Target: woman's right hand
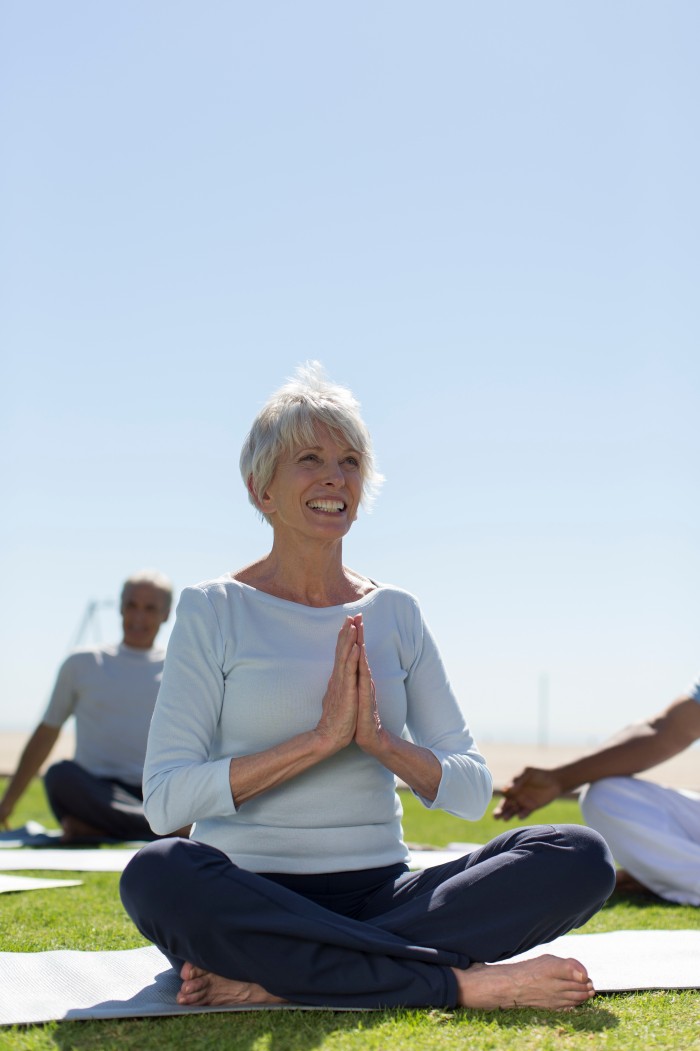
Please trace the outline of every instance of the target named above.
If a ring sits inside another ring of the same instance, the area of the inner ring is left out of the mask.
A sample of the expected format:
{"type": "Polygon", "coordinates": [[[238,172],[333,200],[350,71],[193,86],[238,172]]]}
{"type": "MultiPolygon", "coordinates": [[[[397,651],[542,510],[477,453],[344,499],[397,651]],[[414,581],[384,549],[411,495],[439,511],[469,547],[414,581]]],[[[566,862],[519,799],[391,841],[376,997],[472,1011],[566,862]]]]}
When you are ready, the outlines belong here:
{"type": "Polygon", "coordinates": [[[360,652],[358,641],[358,618],[347,617],[338,635],[333,669],[323,701],[323,709],[321,717],[315,730],[334,753],[349,744],[354,738],[357,723],[358,707],[358,667],[360,652]]]}

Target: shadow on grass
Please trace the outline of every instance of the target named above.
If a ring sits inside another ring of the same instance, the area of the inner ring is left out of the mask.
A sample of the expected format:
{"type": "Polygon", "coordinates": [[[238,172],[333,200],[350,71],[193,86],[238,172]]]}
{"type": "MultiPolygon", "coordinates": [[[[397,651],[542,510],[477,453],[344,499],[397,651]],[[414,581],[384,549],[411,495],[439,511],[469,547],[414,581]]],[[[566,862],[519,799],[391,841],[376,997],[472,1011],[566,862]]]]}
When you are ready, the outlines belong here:
{"type": "Polygon", "coordinates": [[[349,1012],[340,1014],[327,1011],[302,1012],[286,1011],[258,1011],[155,1018],[73,1022],[58,1023],[52,1030],[50,1046],[67,1051],[123,1051],[193,1051],[242,1051],[312,1051],[337,1034],[345,1034],[346,1039],[356,1039],[358,1051],[362,1048],[364,1036],[376,1026],[387,1022],[392,1017],[389,1012],[349,1012]]]}
{"type": "Polygon", "coordinates": [[[342,1046],[361,1048],[376,1045],[369,1034],[381,1028],[381,1046],[429,1046],[439,1047],[441,1042],[462,1046],[468,1034],[471,1047],[493,1046],[492,1039],[502,1030],[505,1044],[512,1039],[511,1030],[555,1030],[560,1034],[589,1036],[618,1026],[618,1019],[610,1010],[597,1003],[573,1012],[559,1013],[528,1009],[498,1012],[427,1010],[392,1010],[371,1012],[291,1011],[244,1012],[141,1019],[58,1023],[50,1028],[50,1046],[68,1051],[161,1051],[164,1046],[171,1051],[258,1051],[311,1051],[342,1038],[342,1046]],[[487,1039],[487,1044],[479,1044],[479,1036],[487,1039]]]}
{"type": "Polygon", "coordinates": [[[544,1011],[536,1008],[496,1012],[458,1012],[465,1017],[481,1019],[489,1023],[492,1030],[523,1029],[527,1026],[557,1030],[560,1034],[591,1034],[615,1028],[619,1025],[619,1019],[615,1013],[602,1004],[599,999],[594,1002],[572,1011],[562,1012],[544,1011]]]}
{"type": "Polygon", "coordinates": [[[657,929],[662,930],[697,929],[699,911],[697,907],[677,904],[661,898],[651,892],[636,892],[616,890],[600,911],[581,929],[580,933],[626,929],[657,929]]]}

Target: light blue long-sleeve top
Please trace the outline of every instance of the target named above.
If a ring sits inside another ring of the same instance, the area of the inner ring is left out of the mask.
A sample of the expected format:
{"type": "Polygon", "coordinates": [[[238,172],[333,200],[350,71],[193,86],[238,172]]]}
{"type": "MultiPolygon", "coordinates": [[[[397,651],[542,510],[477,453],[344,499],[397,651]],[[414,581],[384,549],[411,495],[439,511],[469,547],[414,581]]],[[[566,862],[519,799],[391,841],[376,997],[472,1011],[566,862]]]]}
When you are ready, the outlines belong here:
{"type": "Polygon", "coordinates": [[[282,600],[226,576],[185,589],[180,600],[148,741],[144,778],[145,813],[155,832],[164,834],[196,821],[192,838],[220,848],[239,866],[258,872],[310,873],[366,869],[408,860],[401,827],[402,810],[393,773],[352,743],[328,759],[237,808],[229,784],[230,759],[260,752],[316,727],[333,664],[338,633],[346,616],[362,613],[366,646],[382,724],[398,736],[407,728],[414,742],[432,750],[443,766],[437,798],[423,803],[469,820],[481,817],[491,797],[492,778],[467,726],[415,597],[396,587],[381,585],[358,601],[320,609],[282,600]]]}

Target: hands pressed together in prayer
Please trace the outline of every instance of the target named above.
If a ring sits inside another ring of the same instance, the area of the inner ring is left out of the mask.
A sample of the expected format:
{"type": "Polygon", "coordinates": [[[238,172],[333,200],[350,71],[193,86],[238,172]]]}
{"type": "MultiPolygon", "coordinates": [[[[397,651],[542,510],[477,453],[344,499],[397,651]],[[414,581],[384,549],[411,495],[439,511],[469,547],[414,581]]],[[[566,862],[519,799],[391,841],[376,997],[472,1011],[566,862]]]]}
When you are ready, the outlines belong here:
{"type": "Polygon", "coordinates": [[[322,714],[313,734],[323,742],[323,746],[331,755],[353,742],[404,781],[420,795],[431,801],[436,798],[442,774],[441,764],[432,751],[406,740],[383,726],[376,701],[375,687],[366,653],[362,614],[348,617],[339,632],[333,669],[323,701],[322,714]]]}
{"type": "Polygon", "coordinates": [[[336,647],[334,666],[323,701],[323,712],[315,731],[334,746],[333,751],[339,750],[353,741],[365,752],[376,755],[380,753],[385,742],[385,735],[377,707],[375,689],[364,643],[364,630],[362,614],[348,617],[340,630],[336,647]]]}
{"type": "Polygon", "coordinates": [[[353,742],[415,790],[420,796],[430,801],[436,799],[442,774],[441,763],[431,750],[404,739],[383,726],[377,706],[375,688],[366,654],[362,615],[346,618],[338,636],[333,668],[323,700],[321,717],[314,728],[257,754],[232,758],[229,778],[232,795],[238,807],[266,791],[281,784],[312,766],[339,752],[353,742]]]}

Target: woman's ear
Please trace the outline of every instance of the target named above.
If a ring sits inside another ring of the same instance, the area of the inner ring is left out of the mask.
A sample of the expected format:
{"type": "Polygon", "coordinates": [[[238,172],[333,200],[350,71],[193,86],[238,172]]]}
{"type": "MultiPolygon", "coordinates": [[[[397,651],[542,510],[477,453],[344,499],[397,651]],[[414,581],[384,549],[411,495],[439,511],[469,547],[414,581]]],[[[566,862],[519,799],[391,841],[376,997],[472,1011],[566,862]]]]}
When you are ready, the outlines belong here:
{"type": "Polygon", "coordinates": [[[269,509],[269,505],[271,502],[271,498],[266,491],[262,496],[259,496],[255,487],[252,474],[251,474],[247,481],[247,487],[250,494],[257,509],[263,513],[268,513],[269,509]]]}

